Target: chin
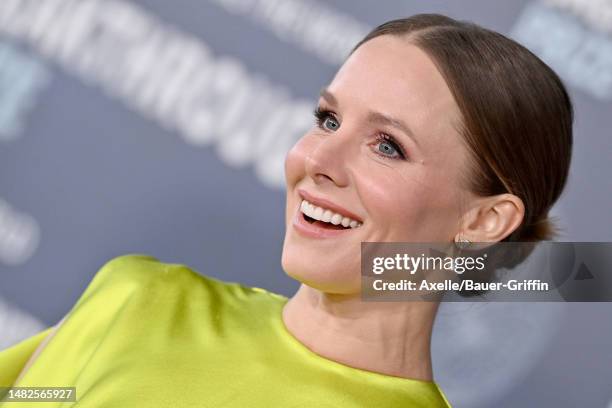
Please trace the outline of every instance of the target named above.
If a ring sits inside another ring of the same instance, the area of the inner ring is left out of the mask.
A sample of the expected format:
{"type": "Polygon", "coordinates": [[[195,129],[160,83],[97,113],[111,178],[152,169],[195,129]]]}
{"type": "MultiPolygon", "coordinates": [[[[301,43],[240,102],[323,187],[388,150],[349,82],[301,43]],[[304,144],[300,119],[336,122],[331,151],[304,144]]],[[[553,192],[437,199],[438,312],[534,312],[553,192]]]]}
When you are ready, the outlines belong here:
{"type": "Polygon", "coordinates": [[[283,249],[282,258],[282,267],[286,274],[292,278],[310,287],[326,293],[341,294],[360,294],[361,286],[361,278],[359,270],[352,266],[347,266],[343,268],[332,266],[340,263],[333,260],[325,259],[324,255],[317,254],[311,257],[299,248],[292,247],[285,245],[283,249]]]}

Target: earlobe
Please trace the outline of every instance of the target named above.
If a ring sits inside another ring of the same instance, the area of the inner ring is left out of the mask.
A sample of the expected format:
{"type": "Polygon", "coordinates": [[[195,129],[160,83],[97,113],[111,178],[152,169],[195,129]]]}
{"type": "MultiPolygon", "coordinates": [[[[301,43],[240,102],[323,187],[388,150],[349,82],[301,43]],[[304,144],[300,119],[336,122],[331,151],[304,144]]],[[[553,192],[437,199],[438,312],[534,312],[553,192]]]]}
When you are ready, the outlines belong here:
{"type": "Polygon", "coordinates": [[[472,221],[464,228],[463,236],[473,242],[499,242],[508,236],[519,227],[523,219],[525,211],[524,204],[520,198],[511,194],[503,194],[487,198],[476,210],[472,221]]]}

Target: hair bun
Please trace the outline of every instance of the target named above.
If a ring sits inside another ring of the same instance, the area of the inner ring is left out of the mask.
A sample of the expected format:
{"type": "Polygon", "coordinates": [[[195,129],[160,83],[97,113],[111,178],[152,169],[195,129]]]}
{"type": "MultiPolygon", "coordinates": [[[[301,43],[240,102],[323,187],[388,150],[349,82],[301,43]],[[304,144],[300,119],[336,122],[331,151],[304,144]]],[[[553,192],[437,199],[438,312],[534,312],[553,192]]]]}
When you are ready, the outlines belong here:
{"type": "Polygon", "coordinates": [[[548,241],[559,236],[560,232],[559,228],[555,225],[555,221],[548,217],[545,217],[537,221],[524,226],[517,241],[523,241],[527,242],[536,241],[548,241]]]}

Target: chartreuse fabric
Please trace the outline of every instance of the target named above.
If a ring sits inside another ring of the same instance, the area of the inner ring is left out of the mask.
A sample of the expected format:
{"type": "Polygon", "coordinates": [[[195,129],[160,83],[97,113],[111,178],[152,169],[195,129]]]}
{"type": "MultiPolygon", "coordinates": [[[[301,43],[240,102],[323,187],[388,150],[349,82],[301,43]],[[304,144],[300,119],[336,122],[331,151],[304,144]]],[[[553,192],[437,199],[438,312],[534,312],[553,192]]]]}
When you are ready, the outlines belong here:
{"type": "MultiPolygon", "coordinates": [[[[185,265],[164,263],[149,255],[129,254],[112,259],[100,269],[69,313],[65,321],[18,383],[13,383],[31,355],[50,330],[45,330],[5,350],[0,352],[0,386],[76,386],[76,402],[36,402],[29,405],[39,407],[213,407],[217,408],[322,407],[450,407],[436,383],[391,376],[355,368],[324,358],[311,351],[287,331],[281,318],[282,308],[288,298],[262,289],[225,282],[199,274],[185,265]]],[[[28,406],[23,402],[4,402],[1,407],[28,406]]]]}

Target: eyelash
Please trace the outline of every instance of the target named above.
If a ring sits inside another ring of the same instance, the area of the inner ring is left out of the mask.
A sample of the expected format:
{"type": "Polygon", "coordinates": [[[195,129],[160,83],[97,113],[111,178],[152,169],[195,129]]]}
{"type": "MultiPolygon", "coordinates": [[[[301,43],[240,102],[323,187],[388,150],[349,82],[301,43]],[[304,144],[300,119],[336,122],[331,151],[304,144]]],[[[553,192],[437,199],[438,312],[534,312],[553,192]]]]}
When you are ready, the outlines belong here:
{"type": "MultiPolygon", "coordinates": [[[[407,156],[403,147],[400,143],[396,141],[394,137],[384,133],[379,133],[376,138],[377,142],[385,142],[393,146],[394,149],[399,153],[400,157],[392,157],[379,153],[379,155],[387,159],[396,160],[406,160],[407,156]]],[[[331,117],[337,120],[333,112],[323,109],[316,107],[313,113],[317,126],[323,130],[328,131],[330,130],[323,127],[324,120],[331,117]]]]}

